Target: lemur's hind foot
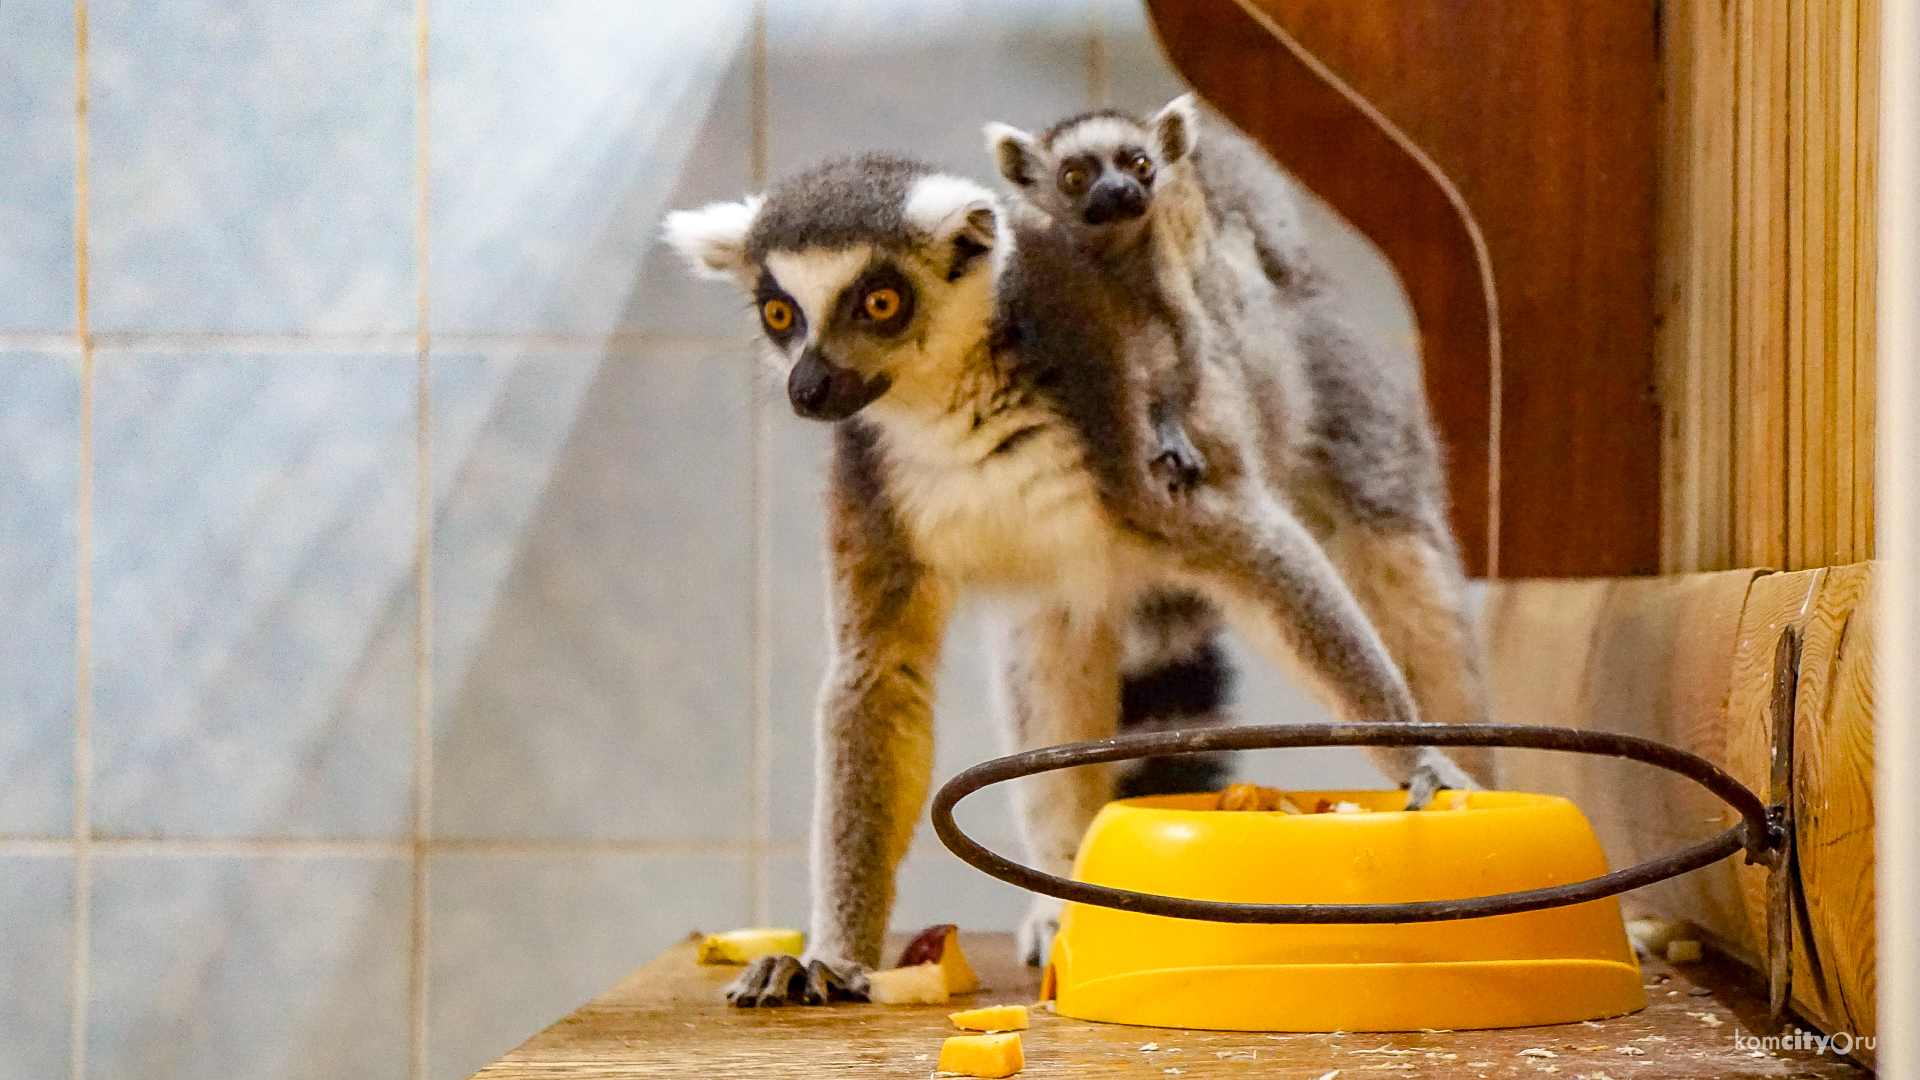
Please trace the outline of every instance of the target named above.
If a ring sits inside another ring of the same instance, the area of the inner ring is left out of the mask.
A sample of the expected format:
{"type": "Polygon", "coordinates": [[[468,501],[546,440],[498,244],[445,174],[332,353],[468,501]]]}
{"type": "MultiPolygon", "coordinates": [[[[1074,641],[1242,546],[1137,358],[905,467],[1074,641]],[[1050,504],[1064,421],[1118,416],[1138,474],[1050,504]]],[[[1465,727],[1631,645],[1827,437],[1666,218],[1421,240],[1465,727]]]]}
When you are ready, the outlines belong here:
{"type": "Polygon", "coordinates": [[[1050,960],[1053,941],[1058,932],[1059,920],[1063,905],[1061,901],[1047,897],[1036,897],[1028,913],[1016,930],[1015,951],[1023,964],[1034,967],[1044,967],[1050,960]]]}
{"type": "Polygon", "coordinates": [[[1206,476],[1205,462],[1200,452],[1192,443],[1182,425],[1175,420],[1162,420],[1155,423],[1156,453],[1149,463],[1149,470],[1171,495],[1183,494],[1199,484],[1206,476]]]}
{"type": "Polygon", "coordinates": [[[789,1004],[824,1005],[836,1001],[866,1001],[868,996],[866,975],[860,965],[814,959],[804,962],[788,954],[773,954],[757,958],[725,988],[726,1001],[737,1007],[775,1007],[789,1004]]]}
{"type": "Polygon", "coordinates": [[[1460,791],[1476,789],[1478,786],[1464,770],[1438,749],[1430,747],[1422,749],[1421,756],[1405,786],[1408,794],[1405,810],[1421,810],[1426,808],[1438,791],[1445,789],[1460,791]]]}

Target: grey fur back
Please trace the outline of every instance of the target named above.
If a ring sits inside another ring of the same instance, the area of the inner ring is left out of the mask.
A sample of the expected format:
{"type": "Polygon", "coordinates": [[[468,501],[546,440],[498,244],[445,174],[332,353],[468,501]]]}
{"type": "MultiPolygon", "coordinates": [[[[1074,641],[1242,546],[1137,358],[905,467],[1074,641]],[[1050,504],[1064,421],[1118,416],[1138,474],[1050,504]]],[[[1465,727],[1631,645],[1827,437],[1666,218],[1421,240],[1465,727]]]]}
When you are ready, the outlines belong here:
{"type": "Polygon", "coordinates": [[[1286,302],[1295,306],[1295,329],[1314,401],[1307,452],[1342,509],[1368,524],[1414,530],[1451,549],[1442,451],[1432,424],[1418,353],[1387,352],[1366,343],[1342,309],[1346,301],[1314,259],[1299,213],[1297,186],[1256,142],[1210,109],[1204,108],[1194,158],[1216,218],[1238,215],[1252,231],[1263,271],[1286,302]]]}
{"type": "Polygon", "coordinates": [[[1210,109],[1203,106],[1193,157],[1216,219],[1238,214],[1254,234],[1263,269],[1285,297],[1319,278],[1310,262],[1307,240],[1299,215],[1295,185],[1259,144],[1210,109]]]}

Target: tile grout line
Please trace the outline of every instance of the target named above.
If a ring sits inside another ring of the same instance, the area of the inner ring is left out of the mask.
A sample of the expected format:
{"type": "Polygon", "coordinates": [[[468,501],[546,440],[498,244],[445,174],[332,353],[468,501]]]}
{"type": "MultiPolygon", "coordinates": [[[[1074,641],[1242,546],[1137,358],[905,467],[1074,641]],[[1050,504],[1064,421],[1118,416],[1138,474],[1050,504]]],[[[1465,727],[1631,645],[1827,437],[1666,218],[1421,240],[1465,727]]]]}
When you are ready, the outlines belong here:
{"type": "Polygon", "coordinates": [[[64,348],[76,350],[80,347],[80,336],[78,332],[17,332],[0,332],[0,350],[15,351],[58,351],[64,348]]]}
{"type": "Polygon", "coordinates": [[[415,0],[415,57],[416,331],[416,507],[414,567],[415,615],[415,691],[413,707],[414,766],[410,856],[409,926],[408,1073],[411,1080],[426,1080],[428,1063],[430,974],[429,857],[433,797],[432,678],[432,582],[431,543],[432,517],[430,277],[430,169],[429,0],[415,0]]]}
{"type": "Polygon", "coordinates": [[[74,771],[72,913],[72,957],[69,1029],[69,1080],[85,1080],[90,994],[90,921],[92,885],[90,782],[91,771],[90,708],[92,493],[93,346],[89,331],[88,170],[88,0],[75,0],[75,180],[76,330],[80,352],[79,415],[76,508],[74,771]]]}
{"type": "MultiPolygon", "coordinates": [[[[749,445],[753,567],[750,660],[749,828],[748,888],[749,922],[765,926],[771,918],[769,849],[770,832],[772,729],[771,704],[772,571],[771,566],[771,410],[764,383],[753,360],[749,360],[749,445]]],[[[750,186],[763,191],[767,181],[767,75],[766,0],[754,0],[750,29],[751,71],[750,104],[750,186]]]]}
{"type": "Polygon", "coordinates": [[[1094,109],[1109,107],[1110,87],[1110,68],[1107,50],[1105,10],[1105,0],[1088,0],[1090,6],[1089,47],[1089,95],[1094,109]]]}
{"type": "MultiPolygon", "coordinates": [[[[93,348],[176,350],[219,348],[254,351],[335,349],[342,350],[390,349],[418,346],[420,333],[404,332],[262,334],[205,332],[112,332],[87,334],[93,348]]],[[[602,335],[533,334],[441,334],[433,336],[442,348],[483,348],[518,347],[529,352],[603,349],[618,351],[647,348],[708,349],[741,345],[743,335],[705,334],[659,334],[647,332],[620,332],[602,335]]],[[[43,350],[81,347],[78,332],[0,332],[0,349],[43,350]]]]}
{"type": "MultiPolygon", "coordinates": [[[[250,836],[228,837],[118,837],[91,835],[87,842],[91,851],[117,857],[265,855],[389,857],[408,856],[421,847],[428,854],[537,855],[598,855],[647,858],[721,857],[734,858],[749,856],[753,849],[750,841],[690,841],[475,838],[430,838],[418,845],[411,837],[391,839],[250,836]]],[[[0,838],[0,856],[71,856],[75,844],[71,837],[24,836],[0,838]]],[[[770,842],[762,848],[768,855],[791,856],[805,852],[805,842],[770,842]]]]}

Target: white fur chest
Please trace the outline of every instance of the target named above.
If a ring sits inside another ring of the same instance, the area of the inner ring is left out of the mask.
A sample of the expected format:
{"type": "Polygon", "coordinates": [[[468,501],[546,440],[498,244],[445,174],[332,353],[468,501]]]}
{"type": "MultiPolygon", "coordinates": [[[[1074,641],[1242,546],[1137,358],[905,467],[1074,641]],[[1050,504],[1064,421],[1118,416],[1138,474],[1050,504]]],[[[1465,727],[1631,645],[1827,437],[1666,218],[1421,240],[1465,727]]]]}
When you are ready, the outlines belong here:
{"type": "Polygon", "coordinates": [[[887,488],[918,555],[928,566],[962,586],[1000,592],[1065,593],[1093,602],[1111,592],[1120,546],[1087,470],[1079,442],[1055,416],[1038,408],[1003,411],[975,428],[971,411],[957,410],[935,416],[879,415],[887,488]]]}

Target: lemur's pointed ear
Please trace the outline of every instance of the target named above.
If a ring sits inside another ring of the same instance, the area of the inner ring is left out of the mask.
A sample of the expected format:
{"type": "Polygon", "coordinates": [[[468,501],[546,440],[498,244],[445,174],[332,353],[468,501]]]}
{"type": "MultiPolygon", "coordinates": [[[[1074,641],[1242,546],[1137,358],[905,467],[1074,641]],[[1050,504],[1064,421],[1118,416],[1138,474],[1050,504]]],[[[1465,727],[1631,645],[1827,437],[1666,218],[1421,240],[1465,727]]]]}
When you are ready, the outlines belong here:
{"type": "Polygon", "coordinates": [[[752,196],[740,202],[711,204],[698,210],[672,212],[665,218],[663,233],[667,242],[679,252],[697,276],[722,280],[743,280],[748,270],[745,245],[747,235],[762,203],[761,196],[752,196]]]}
{"type": "Polygon", "coordinates": [[[1041,171],[1037,140],[1029,133],[1000,122],[989,122],[983,129],[988,149],[1002,175],[1010,182],[1019,187],[1030,185],[1040,179],[1041,171]]]}
{"type": "Polygon", "coordinates": [[[949,281],[958,279],[982,256],[994,248],[1001,209],[998,199],[991,191],[968,179],[942,174],[922,176],[909,191],[905,207],[905,217],[910,230],[935,245],[950,245],[951,255],[947,277],[949,281]]]}
{"type": "Polygon", "coordinates": [[[1152,121],[1162,165],[1172,164],[1183,158],[1193,150],[1198,126],[1198,107],[1194,94],[1188,93],[1175,98],[1155,114],[1152,121]]]}

